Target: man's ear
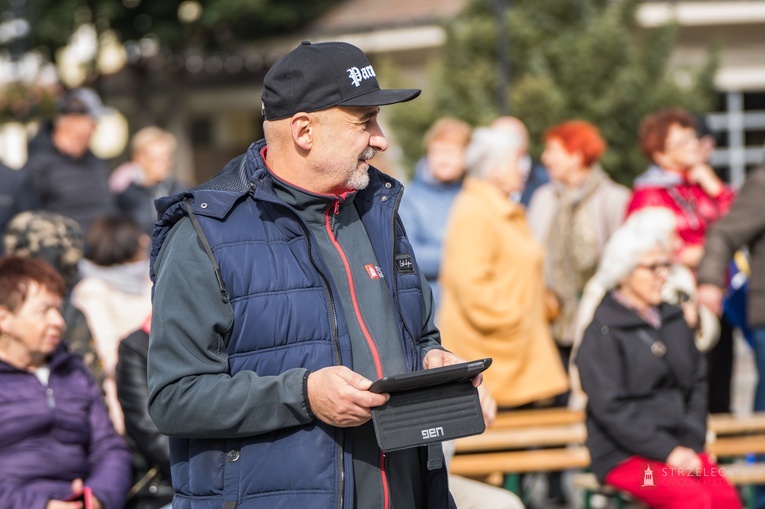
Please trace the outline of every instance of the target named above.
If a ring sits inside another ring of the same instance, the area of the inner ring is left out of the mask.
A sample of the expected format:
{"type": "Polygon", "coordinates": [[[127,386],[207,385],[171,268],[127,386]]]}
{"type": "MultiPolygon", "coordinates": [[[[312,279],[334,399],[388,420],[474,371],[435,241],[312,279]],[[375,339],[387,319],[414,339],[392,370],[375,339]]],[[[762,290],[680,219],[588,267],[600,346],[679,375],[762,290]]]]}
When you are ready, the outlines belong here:
{"type": "Polygon", "coordinates": [[[291,117],[290,124],[292,138],[294,143],[304,151],[308,151],[312,148],[315,124],[315,118],[308,113],[300,112],[291,117]]]}

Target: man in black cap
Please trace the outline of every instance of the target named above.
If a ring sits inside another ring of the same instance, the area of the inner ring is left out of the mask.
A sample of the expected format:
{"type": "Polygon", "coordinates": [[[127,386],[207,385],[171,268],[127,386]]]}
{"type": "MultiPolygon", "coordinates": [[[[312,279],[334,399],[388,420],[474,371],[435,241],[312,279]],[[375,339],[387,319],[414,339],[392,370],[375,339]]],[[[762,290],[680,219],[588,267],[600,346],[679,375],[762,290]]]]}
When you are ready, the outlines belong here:
{"type": "Polygon", "coordinates": [[[28,148],[29,158],[23,170],[31,178],[41,209],[61,214],[77,221],[85,233],[95,218],[115,213],[116,209],[115,201],[108,189],[109,170],[106,164],[89,150],[89,145],[99,119],[113,111],[103,105],[98,95],[93,89],[83,87],[67,90],[57,105],[57,115],[52,121],[44,124],[36,137],[31,140],[28,148]]]}
{"type": "Polygon", "coordinates": [[[397,213],[402,184],[369,165],[369,160],[389,146],[376,120],[382,105],[414,100],[420,90],[380,90],[374,69],[359,48],[339,42],[312,44],[305,42],[274,64],[265,77],[262,97],[265,137],[232,161],[210,181],[189,192],[159,200],[160,218],[152,246],[152,276],[155,282],[148,367],[150,414],[161,432],[170,435],[176,500],[184,507],[239,509],[282,508],[451,508],[440,445],[385,453],[379,450],[370,418],[372,408],[386,403],[388,395],[369,392],[371,381],[389,375],[457,363],[462,360],[441,348],[439,333],[434,324],[431,292],[418,267],[397,213]]]}

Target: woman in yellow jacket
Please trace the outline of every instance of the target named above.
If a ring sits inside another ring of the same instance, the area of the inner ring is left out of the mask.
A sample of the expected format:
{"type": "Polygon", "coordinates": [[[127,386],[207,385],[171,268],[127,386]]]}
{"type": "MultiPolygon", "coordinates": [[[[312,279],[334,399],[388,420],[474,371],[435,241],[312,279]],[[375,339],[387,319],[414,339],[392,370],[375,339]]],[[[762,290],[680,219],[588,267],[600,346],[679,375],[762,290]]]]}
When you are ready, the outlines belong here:
{"type": "Polygon", "coordinates": [[[444,347],[467,360],[492,356],[494,363],[484,375],[484,381],[500,407],[516,407],[561,394],[568,389],[568,380],[555,346],[548,323],[545,296],[543,247],[534,239],[526,221],[524,209],[515,199],[522,191],[523,179],[518,167],[518,145],[499,129],[479,128],[474,131],[466,156],[468,175],[451,211],[446,237],[441,273],[442,299],[438,314],[438,321],[444,347]]]}

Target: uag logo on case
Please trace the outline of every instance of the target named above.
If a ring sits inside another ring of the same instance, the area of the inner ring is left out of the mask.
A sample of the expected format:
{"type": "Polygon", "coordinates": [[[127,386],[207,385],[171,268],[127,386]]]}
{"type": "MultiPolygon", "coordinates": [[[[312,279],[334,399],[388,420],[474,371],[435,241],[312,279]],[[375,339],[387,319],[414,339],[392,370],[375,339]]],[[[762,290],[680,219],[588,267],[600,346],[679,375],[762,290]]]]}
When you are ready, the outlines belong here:
{"type": "Polygon", "coordinates": [[[444,436],[444,432],[443,427],[438,426],[440,427],[425,429],[421,430],[423,440],[434,438],[436,438],[440,436],[444,436]]]}

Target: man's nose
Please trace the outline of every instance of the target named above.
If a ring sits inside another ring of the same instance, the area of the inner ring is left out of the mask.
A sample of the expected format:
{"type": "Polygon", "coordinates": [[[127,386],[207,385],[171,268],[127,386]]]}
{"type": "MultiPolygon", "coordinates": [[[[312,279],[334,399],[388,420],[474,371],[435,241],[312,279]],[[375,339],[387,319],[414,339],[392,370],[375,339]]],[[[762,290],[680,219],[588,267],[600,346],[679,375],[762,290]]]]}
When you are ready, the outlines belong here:
{"type": "Polygon", "coordinates": [[[384,151],[388,148],[388,144],[387,140],[384,135],[380,134],[380,135],[371,136],[369,145],[373,148],[378,151],[384,151]]]}
{"type": "Polygon", "coordinates": [[[373,148],[378,151],[385,151],[388,147],[388,142],[382,130],[376,121],[371,131],[369,146],[373,148]]]}

